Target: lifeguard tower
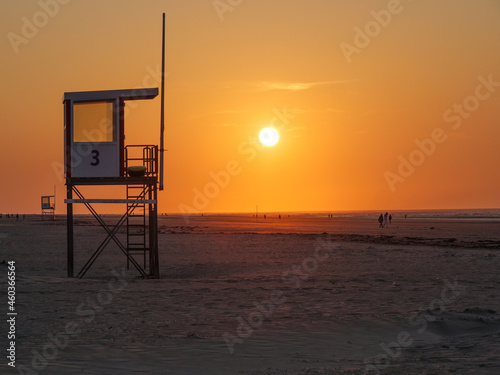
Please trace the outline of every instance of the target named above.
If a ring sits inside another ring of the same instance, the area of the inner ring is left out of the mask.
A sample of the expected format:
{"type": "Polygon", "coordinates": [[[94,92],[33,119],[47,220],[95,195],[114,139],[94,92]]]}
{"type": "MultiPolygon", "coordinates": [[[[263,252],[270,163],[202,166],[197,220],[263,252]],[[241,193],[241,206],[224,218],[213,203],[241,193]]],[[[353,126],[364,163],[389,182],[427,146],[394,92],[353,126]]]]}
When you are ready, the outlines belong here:
{"type": "Polygon", "coordinates": [[[41,199],[42,221],[46,218],[50,220],[55,220],[55,195],[51,195],[53,196],[42,196],[41,199]]]}
{"type": "Polygon", "coordinates": [[[158,241],[157,208],[158,176],[158,145],[125,145],[125,134],[124,113],[126,102],[134,100],[150,100],[158,95],[158,88],[146,88],[144,89],[74,92],[65,92],[64,97],[64,107],[65,171],[67,191],[67,259],[68,277],[74,277],[74,253],[73,204],[84,204],[107,233],[107,236],[76,276],[82,278],[110,242],[116,243],[127,259],[127,268],[131,263],[143,278],[159,278],[158,241]],[[116,185],[125,187],[125,197],[118,199],[100,199],[84,197],[78,188],[82,186],[105,186],[116,185]],[[108,226],[92,205],[102,203],[123,204],[127,210],[113,227],[108,226]],[[119,239],[118,232],[122,226],[126,226],[126,240],[119,239]]]}

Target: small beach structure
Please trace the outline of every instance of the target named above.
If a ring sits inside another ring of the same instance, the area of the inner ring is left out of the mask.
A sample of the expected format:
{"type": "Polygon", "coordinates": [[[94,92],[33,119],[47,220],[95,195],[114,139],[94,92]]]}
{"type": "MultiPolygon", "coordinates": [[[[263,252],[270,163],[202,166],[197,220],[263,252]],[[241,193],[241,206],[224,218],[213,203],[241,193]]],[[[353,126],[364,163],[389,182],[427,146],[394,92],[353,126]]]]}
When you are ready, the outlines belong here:
{"type": "Polygon", "coordinates": [[[55,220],[55,193],[54,195],[46,196],[41,196],[41,209],[42,215],[41,217],[42,221],[46,219],[53,220],[55,220]]]}
{"type": "Polygon", "coordinates": [[[65,171],[67,194],[65,202],[67,206],[67,265],[68,277],[74,277],[74,231],[73,204],[84,204],[108,235],[75,277],[82,278],[112,240],[126,257],[128,269],[131,265],[145,278],[159,278],[157,206],[158,178],[158,145],[125,145],[125,106],[127,101],[154,99],[158,94],[158,88],[137,89],[75,92],[65,92],[64,97],[64,113],[65,171]],[[109,226],[93,206],[102,203],[123,204],[126,210],[114,226],[109,226]],[[125,197],[118,199],[104,199],[85,197],[79,188],[85,186],[86,195],[89,190],[100,192],[99,187],[112,185],[125,187],[125,197]],[[120,239],[117,234],[122,226],[126,227],[126,240],[120,239]]]}

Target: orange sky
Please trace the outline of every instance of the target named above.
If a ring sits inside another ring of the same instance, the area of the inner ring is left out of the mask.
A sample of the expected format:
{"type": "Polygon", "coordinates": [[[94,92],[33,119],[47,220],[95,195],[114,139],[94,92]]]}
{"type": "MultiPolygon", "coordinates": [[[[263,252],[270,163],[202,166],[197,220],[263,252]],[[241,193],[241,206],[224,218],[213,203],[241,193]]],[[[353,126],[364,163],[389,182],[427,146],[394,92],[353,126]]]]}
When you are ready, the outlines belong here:
{"type": "MultiPolygon", "coordinates": [[[[32,1],[4,0],[0,6],[1,91],[0,154],[4,166],[0,181],[0,212],[40,213],[40,196],[51,194],[56,184],[58,213],[64,213],[64,179],[53,169],[63,162],[63,92],[159,87],[159,65],[161,61],[161,12],[167,13],[166,135],[165,190],[159,194],[160,212],[251,212],[257,203],[261,211],[320,211],[437,208],[500,208],[500,154],[498,144],[500,137],[500,2],[496,0],[438,0],[406,1],[274,0],[231,1],[196,0],[142,1],[52,0],[32,1]],[[280,131],[280,143],[270,148],[251,143],[262,128],[272,125],[280,131]],[[224,175],[229,163],[232,174],[214,191],[213,175],[224,175]],[[416,145],[434,134],[436,139],[424,142],[426,154],[416,145]],[[415,165],[401,167],[402,159],[415,165]]],[[[160,99],[129,103],[125,125],[127,143],[158,144],[160,99]]],[[[100,198],[104,193],[92,192],[91,197],[100,198]]]]}

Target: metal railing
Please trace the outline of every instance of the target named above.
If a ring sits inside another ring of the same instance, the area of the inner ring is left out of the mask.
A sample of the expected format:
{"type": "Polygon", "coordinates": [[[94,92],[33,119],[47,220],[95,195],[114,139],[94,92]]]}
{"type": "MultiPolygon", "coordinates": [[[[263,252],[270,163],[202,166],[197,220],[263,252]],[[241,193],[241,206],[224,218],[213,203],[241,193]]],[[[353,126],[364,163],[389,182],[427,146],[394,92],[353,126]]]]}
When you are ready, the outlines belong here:
{"type": "Polygon", "coordinates": [[[144,177],[157,177],[158,173],[158,145],[127,145],[125,148],[125,165],[124,172],[126,177],[128,172],[128,167],[135,166],[142,166],[146,168],[144,175],[144,177]]]}

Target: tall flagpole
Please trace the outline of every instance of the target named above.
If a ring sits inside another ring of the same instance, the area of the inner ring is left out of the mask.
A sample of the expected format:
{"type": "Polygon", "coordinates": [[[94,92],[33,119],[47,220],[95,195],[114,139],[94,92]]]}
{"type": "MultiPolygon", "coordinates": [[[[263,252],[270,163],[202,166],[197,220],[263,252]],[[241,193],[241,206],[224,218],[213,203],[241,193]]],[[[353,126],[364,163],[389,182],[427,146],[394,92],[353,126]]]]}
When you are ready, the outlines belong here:
{"type": "Polygon", "coordinates": [[[164,89],[165,84],[164,79],[165,81],[165,13],[163,13],[162,39],[162,64],[161,87],[161,118],[160,123],[161,121],[160,127],[161,125],[160,132],[160,160],[159,167],[160,169],[159,174],[160,172],[159,190],[162,191],[164,187],[163,181],[164,159],[164,103],[165,87],[164,89]]]}

